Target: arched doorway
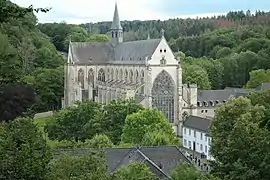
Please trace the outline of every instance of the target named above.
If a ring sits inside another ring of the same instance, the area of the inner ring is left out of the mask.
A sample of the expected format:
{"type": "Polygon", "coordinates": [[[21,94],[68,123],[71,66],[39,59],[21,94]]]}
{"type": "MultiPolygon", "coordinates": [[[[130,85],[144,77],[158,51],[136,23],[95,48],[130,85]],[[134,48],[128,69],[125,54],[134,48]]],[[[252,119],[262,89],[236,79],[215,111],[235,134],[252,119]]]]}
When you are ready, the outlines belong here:
{"type": "Polygon", "coordinates": [[[152,95],[152,107],[155,108],[156,108],[161,111],[171,124],[172,123],[174,122],[175,113],[174,115],[175,105],[175,101],[174,97],[175,87],[172,77],[165,71],[163,70],[156,78],[154,81],[153,86],[151,91],[152,95]]]}

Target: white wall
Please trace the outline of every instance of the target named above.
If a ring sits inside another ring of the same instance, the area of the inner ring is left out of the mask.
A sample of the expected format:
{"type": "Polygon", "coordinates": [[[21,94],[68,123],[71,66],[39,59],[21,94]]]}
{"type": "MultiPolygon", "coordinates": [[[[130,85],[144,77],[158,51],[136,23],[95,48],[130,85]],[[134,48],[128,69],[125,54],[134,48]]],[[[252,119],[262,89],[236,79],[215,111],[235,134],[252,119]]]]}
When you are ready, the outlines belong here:
{"type": "Polygon", "coordinates": [[[193,150],[193,142],[195,142],[195,151],[198,153],[204,153],[207,157],[208,160],[213,159],[211,156],[210,151],[209,152],[211,145],[210,147],[211,141],[211,137],[207,136],[206,135],[205,133],[200,131],[196,130],[183,126],[183,140],[182,144],[185,148],[193,150]]]}

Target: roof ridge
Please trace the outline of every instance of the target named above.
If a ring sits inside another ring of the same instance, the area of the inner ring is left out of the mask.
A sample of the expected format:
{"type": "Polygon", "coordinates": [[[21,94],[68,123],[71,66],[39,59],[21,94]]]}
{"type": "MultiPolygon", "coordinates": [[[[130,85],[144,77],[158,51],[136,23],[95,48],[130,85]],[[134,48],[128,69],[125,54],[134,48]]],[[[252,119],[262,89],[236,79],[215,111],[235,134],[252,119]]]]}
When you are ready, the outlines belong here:
{"type": "Polygon", "coordinates": [[[138,151],[145,159],[147,161],[151,164],[159,171],[168,178],[171,179],[171,177],[160,168],[159,167],[159,166],[154,163],[151,159],[142,152],[141,153],[140,149],[137,149],[138,151]]]}

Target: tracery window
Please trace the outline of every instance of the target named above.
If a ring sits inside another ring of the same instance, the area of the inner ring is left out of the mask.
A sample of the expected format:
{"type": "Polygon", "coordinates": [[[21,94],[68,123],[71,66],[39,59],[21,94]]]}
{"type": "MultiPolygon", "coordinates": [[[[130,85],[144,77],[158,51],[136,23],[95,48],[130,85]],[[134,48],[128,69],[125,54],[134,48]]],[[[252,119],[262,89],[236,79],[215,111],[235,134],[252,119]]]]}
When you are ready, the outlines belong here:
{"type": "Polygon", "coordinates": [[[89,86],[91,83],[93,87],[94,83],[94,72],[92,68],[88,71],[88,82],[89,86]]]}
{"type": "Polygon", "coordinates": [[[81,68],[78,72],[78,82],[82,83],[81,84],[82,89],[84,89],[84,72],[81,68]]]}
{"type": "Polygon", "coordinates": [[[129,71],[125,70],[125,75],[124,76],[126,82],[128,79],[128,72],[129,71]]]}
{"type": "Polygon", "coordinates": [[[173,81],[171,77],[167,72],[163,70],[156,78],[153,84],[153,87],[151,91],[152,93],[152,107],[154,107],[161,111],[171,124],[172,123],[174,122],[174,111],[175,107],[174,92],[175,89],[173,81]]]}
{"type": "Polygon", "coordinates": [[[98,80],[102,82],[105,82],[105,73],[103,69],[100,69],[98,72],[98,80]]]}
{"type": "Polygon", "coordinates": [[[130,82],[133,82],[133,72],[134,71],[130,70],[130,82]]]}

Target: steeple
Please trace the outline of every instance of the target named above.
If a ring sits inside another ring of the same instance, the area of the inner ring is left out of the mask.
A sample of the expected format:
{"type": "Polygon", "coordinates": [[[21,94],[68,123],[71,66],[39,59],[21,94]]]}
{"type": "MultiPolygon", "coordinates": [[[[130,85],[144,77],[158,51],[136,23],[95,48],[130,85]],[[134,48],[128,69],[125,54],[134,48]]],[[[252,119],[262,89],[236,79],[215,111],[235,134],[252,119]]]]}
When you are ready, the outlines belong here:
{"type": "Polygon", "coordinates": [[[114,15],[113,20],[111,26],[111,39],[112,43],[116,43],[115,44],[123,42],[123,29],[121,25],[118,11],[117,2],[115,5],[114,15]]]}
{"type": "Polygon", "coordinates": [[[117,3],[115,3],[115,7],[113,21],[111,25],[111,30],[122,29],[122,27],[120,21],[118,10],[117,3]]]}

